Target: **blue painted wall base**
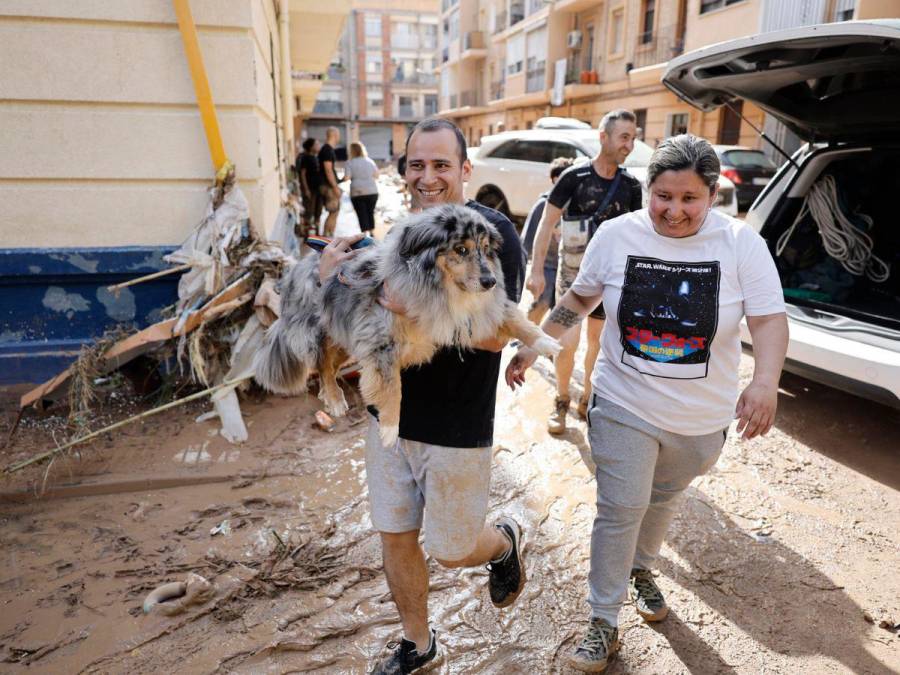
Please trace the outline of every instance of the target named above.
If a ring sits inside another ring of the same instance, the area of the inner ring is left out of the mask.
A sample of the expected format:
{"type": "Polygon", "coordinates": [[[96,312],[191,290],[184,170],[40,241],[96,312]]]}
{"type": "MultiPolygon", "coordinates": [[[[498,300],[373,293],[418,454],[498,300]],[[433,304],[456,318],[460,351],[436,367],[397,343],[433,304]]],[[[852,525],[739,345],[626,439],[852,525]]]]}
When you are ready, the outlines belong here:
{"type": "Polygon", "coordinates": [[[161,320],[161,310],[177,301],[177,285],[181,275],[177,273],[122,289],[115,295],[105,287],[169,268],[162,257],[178,248],[174,246],[38,249],[0,249],[0,385],[43,382],[62,370],[77,357],[82,345],[90,342],[119,323],[129,330],[141,329],[161,320]]]}

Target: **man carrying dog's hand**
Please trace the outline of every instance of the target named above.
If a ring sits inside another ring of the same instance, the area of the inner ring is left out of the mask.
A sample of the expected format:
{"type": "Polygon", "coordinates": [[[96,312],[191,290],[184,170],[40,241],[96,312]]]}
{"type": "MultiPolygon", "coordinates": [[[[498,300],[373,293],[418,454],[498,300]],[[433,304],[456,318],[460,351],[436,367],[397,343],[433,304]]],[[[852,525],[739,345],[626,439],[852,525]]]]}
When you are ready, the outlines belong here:
{"type": "MultiPolygon", "coordinates": [[[[429,363],[403,370],[399,441],[392,447],[382,447],[375,416],[371,421],[367,442],[366,463],[372,522],[381,535],[385,574],[405,632],[401,643],[375,664],[373,674],[410,673],[434,667],[442,657],[435,631],[429,627],[427,606],[429,581],[424,552],[417,539],[424,520],[424,549],[443,566],[453,568],[487,565],[490,572],[488,587],[492,603],[499,608],[511,605],[519,595],[527,578],[520,548],[521,534],[518,524],[507,516],[486,527],[492,454],[495,401],[503,343],[494,338],[475,350],[441,349],[429,363]]],[[[466,155],[466,141],[460,130],[448,120],[429,118],[417,124],[407,139],[405,178],[415,206],[424,209],[443,204],[467,204],[494,225],[504,239],[500,256],[507,294],[515,303],[519,300],[524,274],[524,252],[512,223],[498,212],[463,197],[463,185],[472,170],[466,155]]],[[[356,254],[348,247],[362,236],[338,239],[324,249],[319,269],[322,281],[341,263],[356,254]]],[[[390,297],[389,288],[380,303],[397,314],[404,311],[402,300],[390,297]]]]}
{"type": "MultiPolygon", "coordinates": [[[[642,207],[642,193],[639,181],[620,167],[633,149],[637,130],[635,115],[628,110],[616,110],[605,114],[599,125],[600,152],[589,163],[575,165],[562,174],[550,193],[533,245],[532,264],[527,287],[537,300],[541,296],[545,287],[544,262],[557,223],[562,219],[556,297],[560,299],[574,282],[587,244],[602,222],[642,207]]],[[[548,424],[549,433],[557,435],[566,432],[566,419],[570,404],[569,385],[574,365],[574,358],[580,336],[580,328],[567,334],[562,341],[564,347],[554,361],[558,394],[548,424]]],[[[585,358],[584,389],[576,411],[585,419],[591,391],[590,376],[600,348],[600,338],[605,317],[601,303],[588,317],[587,346],[585,358]]]]}

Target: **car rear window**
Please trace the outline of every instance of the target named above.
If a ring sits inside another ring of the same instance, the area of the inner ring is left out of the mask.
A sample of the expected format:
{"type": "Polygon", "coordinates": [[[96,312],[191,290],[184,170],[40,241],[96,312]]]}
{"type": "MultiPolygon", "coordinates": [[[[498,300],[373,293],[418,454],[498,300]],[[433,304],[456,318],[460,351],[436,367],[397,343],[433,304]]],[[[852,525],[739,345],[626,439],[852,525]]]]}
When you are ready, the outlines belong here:
{"type": "Polygon", "coordinates": [[[550,163],[554,158],[554,144],[548,141],[535,141],[513,140],[505,143],[497,148],[490,156],[491,158],[506,159],[544,163],[550,163]]]}
{"type": "Polygon", "coordinates": [[[777,168],[771,160],[764,154],[760,151],[744,150],[734,150],[723,153],[724,160],[729,164],[737,168],[744,168],[748,169],[755,168],[762,168],[774,170],[777,168]]]}

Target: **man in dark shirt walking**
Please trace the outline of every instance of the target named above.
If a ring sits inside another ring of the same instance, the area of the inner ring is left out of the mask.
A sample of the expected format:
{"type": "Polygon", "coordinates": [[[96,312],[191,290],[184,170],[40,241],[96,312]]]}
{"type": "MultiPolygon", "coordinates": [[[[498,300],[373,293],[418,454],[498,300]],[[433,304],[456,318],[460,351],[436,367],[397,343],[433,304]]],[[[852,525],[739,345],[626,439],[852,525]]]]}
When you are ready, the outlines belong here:
{"type": "MultiPolygon", "coordinates": [[[[428,621],[428,569],[418,537],[424,521],[426,551],[444,567],[489,566],[488,590],[492,603],[499,608],[512,605],[525,584],[525,570],[520,549],[521,533],[518,524],[507,516],[486,527],[496,394],[503,343],[494,338],[471,350],[445,347],[428,363],[402,371],[402,396],[399,441],[391,447],[382,447],[374,416],[368,434],[366,460],[372,522],[381,535],[385,573],[404,628],[404,640],[376,664],[373,673],[411,673],[434,666],[441,657],[437,638],[428,621]]],[[[481,214],[497,228],[503,239],[500,257],[508,297],[518,303],[524,276],[524,253],[513,225],[503,214],[463,198],[463,185],[471,171],[461,130],[447,120],[432,118],[421,121],[407,139],[405,177],[415,206],[423,209],[442,204],[464,204],[481,214]]],[[[327,277],[337,264],[354,254],[346,250],[358,237],[338,239],[323,251],[319,277],[327,277]]],[[[390,298],[389,288],[382,303],[394,312],[403,312],[402,300],[390,298]]]]}
{"type": "MultiPolygon", "coordinates": [[[[600,152],[588,163],[576,165],[564,172],[552,189],[534,242],[532,267],[527,286],[535,298],[540,298],[545,286],[543,266],[555,226],[561,219],[562,240],[560,250],[557,281],[557,297],[562,297],[575,280],[586,247],[597,228],[605,221],[642,207],[642,191],[639,181],[620,167],[633,149],[637,130],[635,115],[628,110],[614,110],[605,115],[599,124],[600,152]]],[[[562,341],[563,349],[554,361],[557,384],[557,395],[548,424],[550,434],[563,434],[566,429],[566,418],[570,405],[569,384],[574,366],[574,357],[580,337],[580,328],[569,332],[562,341]]],[[[591,391],[590,377],[599,352],[601,335],[605,315],[602,303],[588,316],[587,347],[584,365],[584,389],[577,410],[580,417],[585,418],[591,391]]]]}
{"type": "Polygon", "coordinates": [[[334,146],[340,141],[340,130],[333,126],[327,128],[325,142],[318,154],[318,159],[320,174],[320,182],[319,189],[324,208],[328,213],[324,226],[324,235],[329,237],[333,235],[340,207],[340,201],[341,193],[336,173],[336,157],[334,146]]]}
{"type": "Polygon", "coordinates": [[[304,236],[318,233],[318,227],[323,207],[322,200],[319,192],[320,178],[320,173],[317,155],[319,148],[318,140],[312,138],[307,138],[302,145],[304,151],[297,156],[295,166],[298,176],[304,210],[304,236]]]}

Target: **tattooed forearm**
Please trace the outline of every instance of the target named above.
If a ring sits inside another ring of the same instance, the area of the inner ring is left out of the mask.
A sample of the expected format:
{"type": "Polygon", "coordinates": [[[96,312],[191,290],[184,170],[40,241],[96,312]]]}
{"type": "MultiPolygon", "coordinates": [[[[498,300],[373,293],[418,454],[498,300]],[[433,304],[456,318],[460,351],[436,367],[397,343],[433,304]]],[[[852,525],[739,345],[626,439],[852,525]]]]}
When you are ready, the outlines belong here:
{"type": "Polygon", "coordinates": [[[557,305],[550,314],[547,320],[550,322],[556,323],[567,328],[577,325],[581,321],[581,317],[575,312],[561,305],[557,305]]]}

